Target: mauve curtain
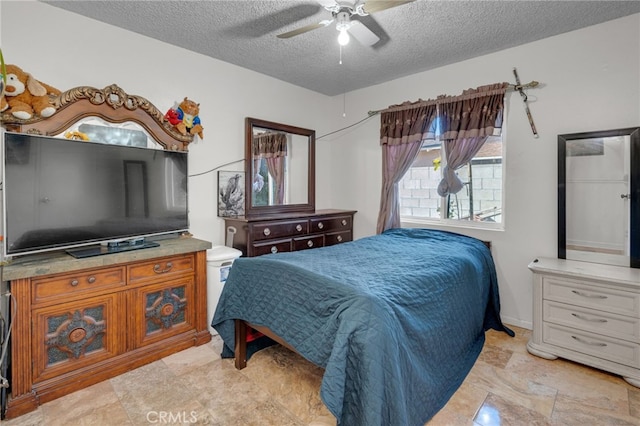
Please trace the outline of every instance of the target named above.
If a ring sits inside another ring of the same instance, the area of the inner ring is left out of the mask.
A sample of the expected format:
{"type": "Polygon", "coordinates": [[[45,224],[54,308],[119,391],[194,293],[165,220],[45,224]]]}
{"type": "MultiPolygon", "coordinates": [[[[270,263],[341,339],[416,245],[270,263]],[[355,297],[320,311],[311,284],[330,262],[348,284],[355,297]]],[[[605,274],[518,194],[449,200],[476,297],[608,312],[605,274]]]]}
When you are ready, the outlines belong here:
{"type": "Polygon", "coordinates": [[[284,203],[285,189],[285,173],[284,169],[285,165],[284,159],[287,155],[287,136],[282,133],[264,133],[259,135],[254,136],[254,141],[258,143],[253,144],[253,154],[254,158],[265,158],[268,170],[275,183],[276,194],[275,198],[276,204],[280,205],[284,203]]]}
{"type": "Polygon", "coordinates": [[[382,189],[379,215],[377,223],[377,233],[379,234],[388,229],[400,226],[398,183],[411,165],[420,149],[423,140],[429,138],[429,128],[436,115],[436,101],[420,101],[414,104],[406,103],[396,108],[392,107],[381,114],[381,121],[380,142],[383,150],[382,161],[382,189]]]}
{"type": "Polygon", "coordinates": [[[462,96],[439,98],[439,116],[441,120],[443,146],[447,165],[442,169],[442,179],[437,188],[437,193],[442,197],[459,192],[465,186],[458,177],[455,171],[472,160],[486,141],[488,137],[494,134],[494,128],[501,128],[505,93],[509,83],[498,83],[464,91],[462,96]]]}

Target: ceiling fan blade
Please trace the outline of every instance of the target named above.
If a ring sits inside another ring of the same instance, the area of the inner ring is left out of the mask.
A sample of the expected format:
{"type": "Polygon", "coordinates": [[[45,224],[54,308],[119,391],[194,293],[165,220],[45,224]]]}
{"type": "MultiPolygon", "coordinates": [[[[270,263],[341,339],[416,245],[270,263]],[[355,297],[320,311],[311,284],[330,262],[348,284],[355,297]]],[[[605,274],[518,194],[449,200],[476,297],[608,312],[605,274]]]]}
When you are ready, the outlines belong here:
{"type": "Polygon", "coordinates": [[[385,1],[379,0],[368,0],[364,5],[364,11],[370,14],[409,3],[416,1],[414,0],[389,0],[385,1]]]}
{"type": "Polygon", "coordinates": [[[350,27],[348,31],[352,36],[362,44],[367,46],[371,46],[377,43],[381,39],[365,25],[359,21],[353,20],[350,27]]]}
{"type": "Polygon", "coordinates": [[[311,24],[288,32],[276,35],[280,38],[284,39],[289,38],[311,31],[316,29],[325,27],[331,24],[334,20],[324,20],[315,24],[311,24]]]}

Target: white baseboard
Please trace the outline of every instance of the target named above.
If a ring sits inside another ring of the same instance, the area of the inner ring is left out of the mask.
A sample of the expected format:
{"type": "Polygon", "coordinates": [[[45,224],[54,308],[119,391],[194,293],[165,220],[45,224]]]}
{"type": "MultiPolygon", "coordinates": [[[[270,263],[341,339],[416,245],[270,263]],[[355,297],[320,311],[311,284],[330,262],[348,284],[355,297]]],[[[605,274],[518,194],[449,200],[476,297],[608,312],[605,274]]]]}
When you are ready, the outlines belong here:
{"type": "Polygon", "coordinates": [[[506,325],[512,325],[517,327],[524,328],[530,330],[532,330],[533,326],[531,321],[525,321],[514,318],[513,318],[506,316],[502,316],[501,318],[503,323],[506,325]]]}

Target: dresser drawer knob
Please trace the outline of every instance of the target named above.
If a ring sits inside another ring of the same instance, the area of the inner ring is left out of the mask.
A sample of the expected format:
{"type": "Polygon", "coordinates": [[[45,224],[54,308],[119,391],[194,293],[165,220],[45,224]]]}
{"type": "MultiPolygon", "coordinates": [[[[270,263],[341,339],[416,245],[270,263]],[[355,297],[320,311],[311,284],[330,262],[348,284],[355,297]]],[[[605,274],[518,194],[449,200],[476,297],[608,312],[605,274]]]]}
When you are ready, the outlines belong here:
{"type": "Polygon", "coordinates": [[[80,283],[79,282],[77,279],[73,279],[70,283],[70,285],[75,287],[76,286],[80,283]]]}
{"type": "Polygon", "coordinates": [[[314,243],[313,245],[313,241],[309,240],[307,242],[307,246],[309,247],[313,247],[314,243]]]}
{"type": "Polygon", "coordinates": [[[598,318],[589,318],[579,314],[573,313],[571,315],[578,319],[591,322],[602,323],[607,323],[608,321],[609,320],[598,318]]]}
{"type": "Polygon", "coordinates": [[[347,222],[348,224],[347,220],[343,219],[341,222],[341,223],[343,226],[347,226],[347,222]]]}
{"type": "Polygon", "coordinates": [[[607,345],[606,343],[598,342],[594,342],[588,341],[572,335],[571,337],[575,340],[583,344],[590,345],[588,346],[606,347],[607,345]]]}
{"type": "Polygon", "coordinates": [[[168,272],[172,269],[172,265],[173,266],[171,262],[167,262],[166,264],[166,268],[164,269],[161,268],[160,264],[155,264],[153,270],[155,273],[160,274],[168,272]]]}
{"type": "Polygon", "coordinates": [[[301,224],[299,224],[296,226],[296,230],[299,232],[301,232],[303,228],[301,224]]]}
{"type": "Polygon", "coordinates": [[[338,242],[342,242],[343,241],[343,237],[340,235],[338,235],[336,239],[337,239],[338,242]]]}
{"type": "Polygon", "coordinates": [[[572,293],[583,297],[595,299],[607,299],[608,297],[604,295],[593,295],[584,293],[576,290],[572,290],[572,293]]]}
{"type": "Polygon", "coordinates": [[[318,228],[321,229],[325,228],[324,227],[323,223],[321,222],[318,223],[318,228]]]}
{"type": "Polygon", "coordinates": [[[88,283],[90,283],[91,284],[96,282],[96,280],[95,276],[91,276],[87,279],[88,283]]]}
{"type": "Polygon", "coordinates": [[[265,228],[263,231],[263,233],[265,236],[269,236],[271,233],[271,232],[269,228],[265,228]]]}
{"type": "Polygon", "coordinates": [[[276,246],[272,246],[270,251],[272,252],[270,253],[276,253],[278,252],[278,248],[276,246]]]}

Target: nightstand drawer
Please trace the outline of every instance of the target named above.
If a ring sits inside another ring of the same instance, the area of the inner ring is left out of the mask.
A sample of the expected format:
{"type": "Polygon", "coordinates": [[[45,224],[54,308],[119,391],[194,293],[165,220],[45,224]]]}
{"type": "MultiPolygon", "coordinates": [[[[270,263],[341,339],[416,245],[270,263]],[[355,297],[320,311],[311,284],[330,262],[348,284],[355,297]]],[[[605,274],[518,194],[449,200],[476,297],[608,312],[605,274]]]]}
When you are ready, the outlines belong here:
{"type": "Polygon", "coordinates": [[[160,278],[165,279],[170,276],[195,273],[193,256],[189,255],[187,256],[171,257],[156,259],[154,261],[135,265],[129,267],[129,282],[133,284],[138,282],[160,278]]]}
{"type": "Polygon", "coordinates": [[[80,271],[76,273],[52,276],[47,278],[37,279],[33,279],[33,303],[37,303],[52,299],[85,293],[91,291],[102,290],[125,285],[125,275],[124,268],[115,268],[94,270],[80,271]]]}
{"type": "Polygon", "coordinates": [[[640,315],[640,294],[615,290],[595,285],[585,282],[557,278],[555,277],[543,277],[543,298],[547,300],[552,300],[614,313],[625,315],[636,316],[640,315]]]}
{"type": "Polygon", "coordinates": [[[608,338],[603,336],[577,330],[548,323],[544,323],[543,328],[543,342],[549,344],[614,362],[636,368],[640,368],[640,345],[625,341],[608,338]]]}
{"type": "Polygon", "coordinates": [[[253,225],[251,233],[254,241],[268,239],[272,239],[285,237],[289,237],[308,234],[308,220],[295,220],[297,221],[275,222],[269,222],[253,225]]]}
{"type": "Polygon", "coordinates": [[[611,337],[615,337],[635,342],[640,344],[640,318],[619,315],[550,301],[544,301],[543,308],[543,320],[566,326],[596,333],[611,337]]]}

